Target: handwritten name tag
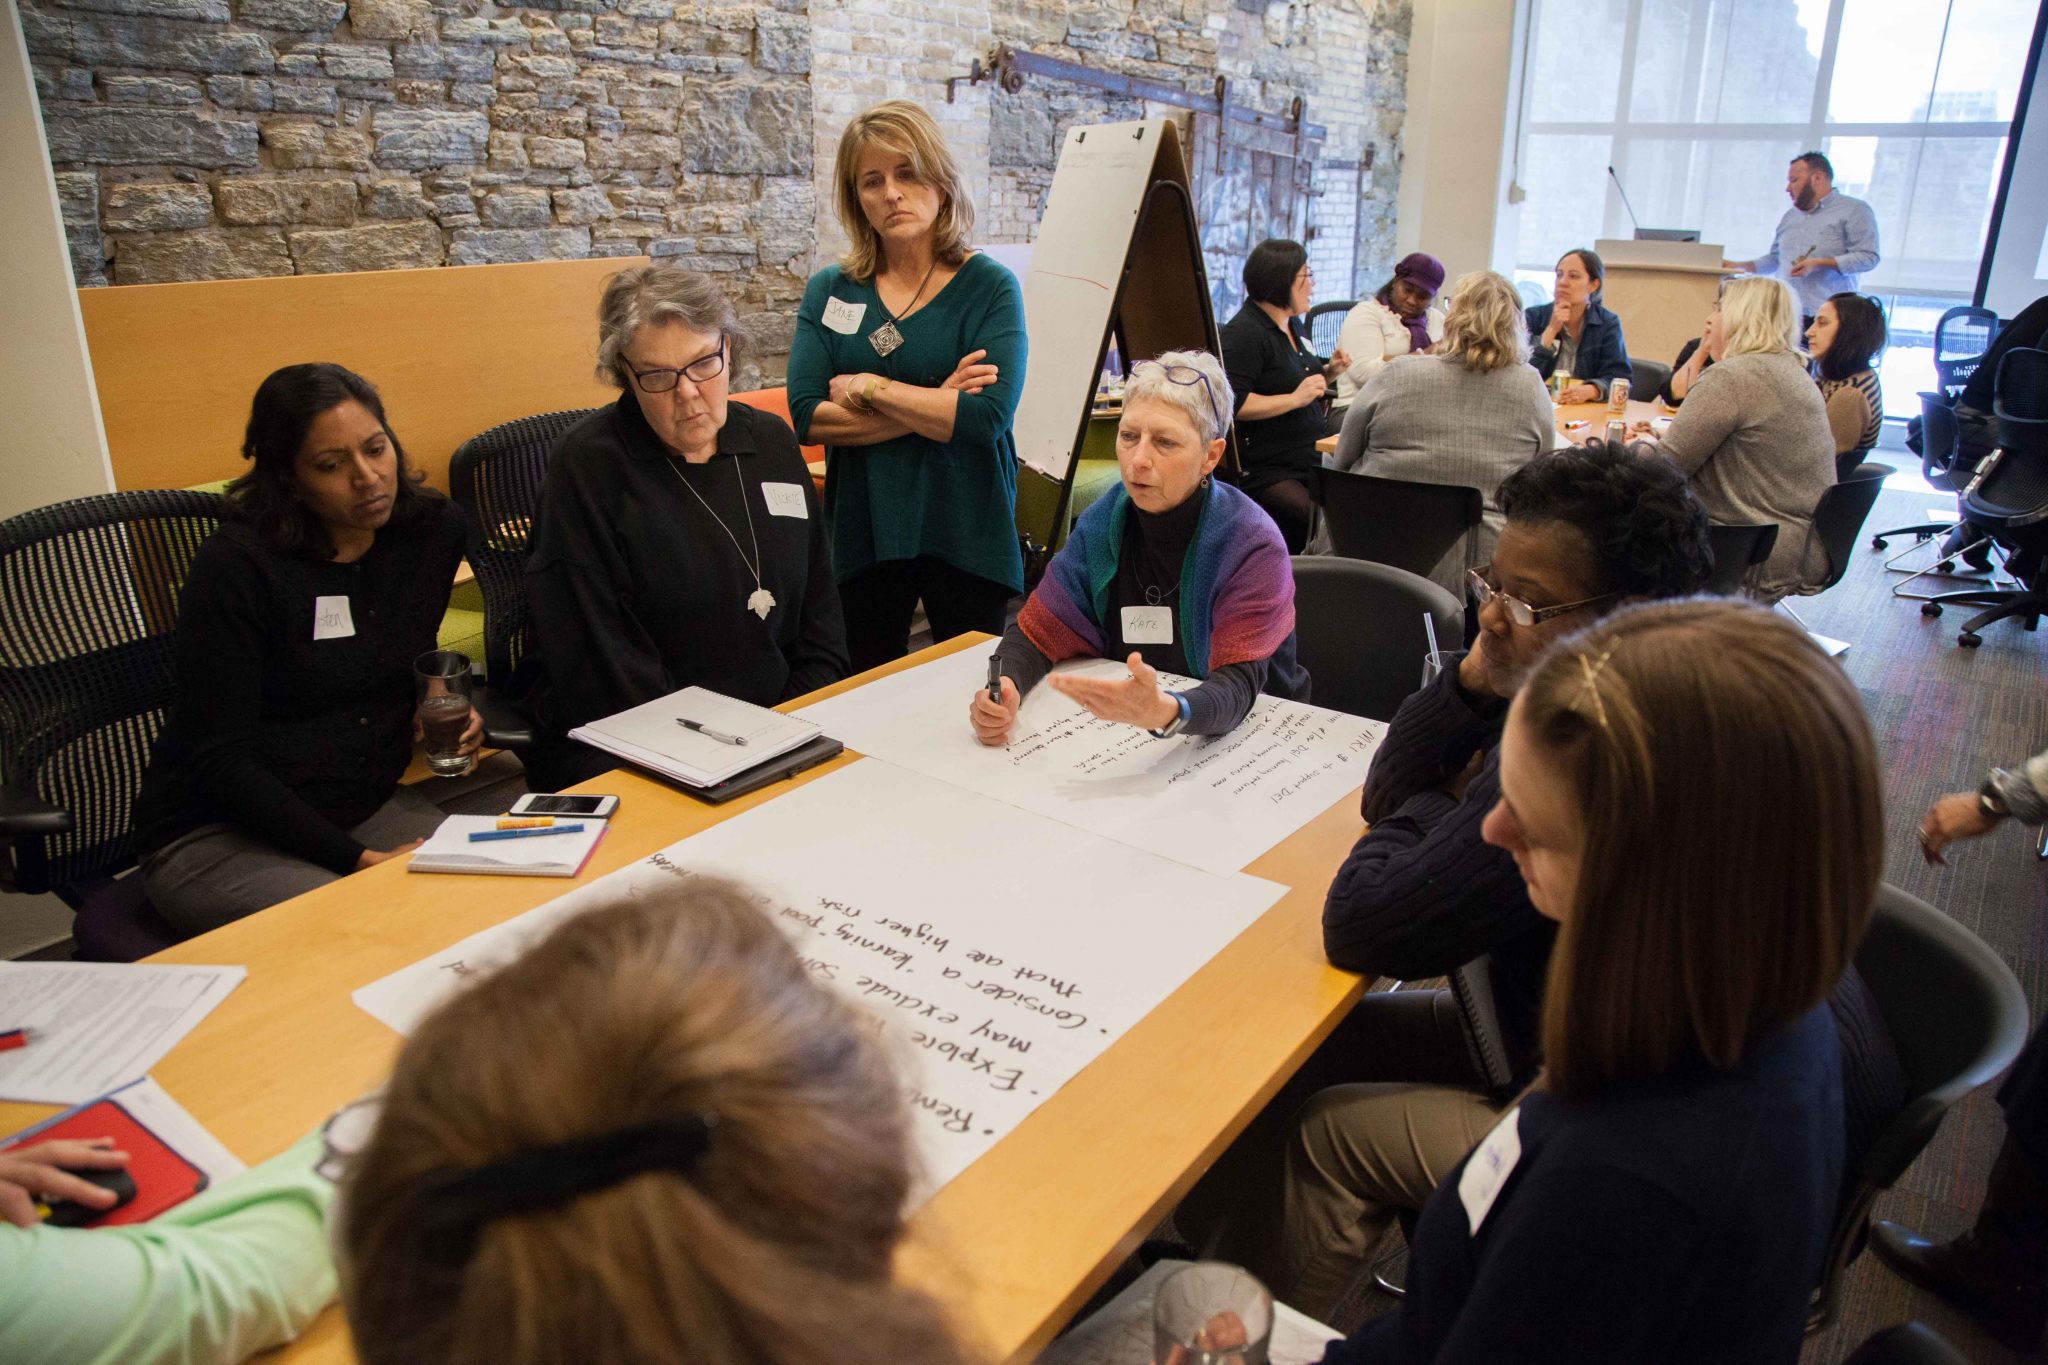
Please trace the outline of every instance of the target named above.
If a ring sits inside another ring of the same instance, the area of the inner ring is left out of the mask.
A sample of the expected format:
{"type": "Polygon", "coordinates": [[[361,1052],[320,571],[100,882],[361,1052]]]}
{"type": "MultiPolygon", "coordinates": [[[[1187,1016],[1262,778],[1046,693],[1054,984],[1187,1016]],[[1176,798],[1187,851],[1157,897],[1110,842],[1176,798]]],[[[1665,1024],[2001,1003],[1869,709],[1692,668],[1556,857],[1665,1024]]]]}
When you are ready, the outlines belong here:
{"type": "Polygon", "coordinates": [[[1505,1116],[1471,1154],[1459,1179],[1458,1194],[1467,1212],[1471,1233],[1475,1236],[1520,1158],[1522,1148],[1519,1137],[1519,1110],[1518,1106],[1505,1116]]]}
{"type": "Polygon", "coordinates": [[[771,515],[808,520],[808,510],[802,486],[789,483],[762,483],[761,490],[766,507],[771,515]]]}
{"type": "Polygon", "coordinates": [[[315,600],[313,639],[320,640],[353,637],[356,633],[351,614],[350,599],[346,596],[321,596],[315,600]]]}
{"type": "Polygon", "coordinates": [[[1150,607],[1127,606],[1122,608],[1122,633],[1127,644],[1173,644],[1172,608],[1166,606],[1150,607]]]}
{"type": "Polygon", "coordinates": [[[828,297],[822,316],[823,325],[840,334],[853,335],[860,325],[865,313],[865,304],[828,297]]]}

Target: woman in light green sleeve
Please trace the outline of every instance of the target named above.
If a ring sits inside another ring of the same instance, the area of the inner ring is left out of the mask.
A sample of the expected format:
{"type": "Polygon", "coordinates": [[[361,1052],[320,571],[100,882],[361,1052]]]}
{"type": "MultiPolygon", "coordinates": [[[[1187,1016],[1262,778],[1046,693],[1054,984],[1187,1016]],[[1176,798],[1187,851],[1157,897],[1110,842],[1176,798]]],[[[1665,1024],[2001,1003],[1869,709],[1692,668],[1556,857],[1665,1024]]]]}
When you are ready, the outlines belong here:
{"type": "Polygon", "coordinates": [[[152,1362],[236,1362],[292,1339],[333,1299],[336,1287],[324,1226],[334,1187],[315,1170],[324,1149],[316,1132],[283,1153],[144,1223],[106,1228],[60,1228],[34,1221],[33,1199],[73,1196],[92,1204],[112,1196],[82,1192],[60,1168],[118,1167],[126,1157],[73,1142],[51,1142],[0,1153],[0,1275],[0,1360],[12,1365],[148,1365],[152,1362]]]}
{"type": "Polygon", "coordinates": [[[1010,427],[1024,379],[1026,340],[1021,290],[1010,271],[968,245],[974,215],[950,154],[929,114],[907,101],[889,101],[854,118],[840,139],[836,169],[838,216],[853,246],[841,263],[814,274],[801,304],[787,372],[791,421],[803,441],[827,446],[825,504],[853,671],[903,656],[914,609],[921,599],[936,642],[971,629],[1001,633],[1007,601],[1024,587],[1014,520],[1018,456],[1010,427]]]}

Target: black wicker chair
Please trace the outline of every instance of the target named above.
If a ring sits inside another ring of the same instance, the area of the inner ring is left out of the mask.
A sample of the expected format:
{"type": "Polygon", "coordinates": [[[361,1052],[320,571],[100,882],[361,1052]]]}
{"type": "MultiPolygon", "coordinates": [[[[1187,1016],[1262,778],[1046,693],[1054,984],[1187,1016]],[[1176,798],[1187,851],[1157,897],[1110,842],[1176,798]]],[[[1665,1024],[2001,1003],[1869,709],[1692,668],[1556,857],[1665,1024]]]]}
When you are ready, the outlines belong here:
{"type": "Polygon", "coordinates": [[[180,592],[199,548],[222,521],[227,503],[218,494],[181,490],[106,493],[37,509],[0,522],[0,834],[11,848],[13,889],[28,893],[53,892],[78,911],[73,934],[79,958],[128,961],[179,941],[182,936],[148,906],[139,878],[115,879],[136,862],[131,826],[132,803],[176,690],[173,650],[180,592]]]}
{"type": "Polygon", "coordinates": [[[450,492],[467,517],[468,559],[482,593],[484,606],[485,673],[490,685],[478,690],[477,708],[485,723],[485,742],[493,747],[520,750],[533,744],[533,723],[504,694],[515,669],[528,650],[524,572],[534,516],[551,449],[560,435],[598,409],[581,409],[542,414],[499,425],[468,439],[454,452],[450,462],[450,492]]]}

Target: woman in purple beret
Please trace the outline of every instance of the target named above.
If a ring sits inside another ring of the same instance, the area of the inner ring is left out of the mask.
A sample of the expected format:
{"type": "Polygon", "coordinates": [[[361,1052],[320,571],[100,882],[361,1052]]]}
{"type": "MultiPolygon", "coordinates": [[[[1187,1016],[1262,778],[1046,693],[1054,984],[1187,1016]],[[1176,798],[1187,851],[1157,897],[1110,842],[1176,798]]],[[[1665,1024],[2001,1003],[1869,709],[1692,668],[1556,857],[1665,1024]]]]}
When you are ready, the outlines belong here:
{"type": "Polygon", "coordinates": [[[1349,356],[1350,364],[1336,375],[1331,430],[1340,429],[1343,416],[1362,386],[1389,361],[1402,355],[1423,353],[1442,338],[1443,312],[1430,306],[1445,281],[1445,267],[1428,253],[1414,252],[1403,258],[1395,267],[1391,278],[1372,299],[1361,301],[1346,313],[1339,335],[1338,348],[1349,356]]]}

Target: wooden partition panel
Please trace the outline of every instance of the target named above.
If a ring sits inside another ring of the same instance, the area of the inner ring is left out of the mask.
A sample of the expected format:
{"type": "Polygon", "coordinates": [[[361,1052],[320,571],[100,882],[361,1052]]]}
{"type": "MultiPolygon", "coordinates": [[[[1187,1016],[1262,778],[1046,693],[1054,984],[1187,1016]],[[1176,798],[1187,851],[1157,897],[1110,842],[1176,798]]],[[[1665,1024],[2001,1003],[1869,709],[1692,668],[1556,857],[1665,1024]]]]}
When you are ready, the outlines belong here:
{"type": "Polygon", "coordinates": [[[410,461],[445,491],[449,456],[463,440],[493,425],[529,415],[610,402],[616,392],[593,377],[597,300],[606,277],[645,258],[592,259],[84,289],[79,294],[117,488],[186,487],[234,476],[244,468],[239,452],[252,394],[265,375],[286,364],[333,360],[376,383],[410,461]]]}

